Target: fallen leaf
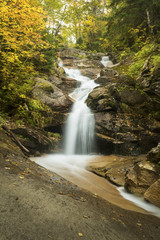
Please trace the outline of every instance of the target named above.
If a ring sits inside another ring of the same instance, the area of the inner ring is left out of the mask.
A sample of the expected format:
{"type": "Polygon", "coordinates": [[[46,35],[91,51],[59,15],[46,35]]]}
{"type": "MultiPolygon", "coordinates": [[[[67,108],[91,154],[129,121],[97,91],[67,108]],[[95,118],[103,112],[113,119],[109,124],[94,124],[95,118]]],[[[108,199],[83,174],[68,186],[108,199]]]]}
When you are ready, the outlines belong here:
{"type": "Polygon", "coordinates": [[[73,194],[70,194],[67,196],[72,197],[73,197],[73,194]]]}
{"type": "Polygon", "coordinates": [[[27,173],[23,172],[21,173],[19,174],[21,175],[25,175],[27,173]]]}
{"type": "Polygon", "coordinates": [[[48,235],[48,238],[52,238],[52,236],[48,235]]]}
{"type": "Polygon", "coordinates": [[[59,180],[56,180],[56,183],[59,183],[59,180]]]}
{"type": "Polygon", "coordinates": [[[90,219],[90,216],[84,215],[83,217],[88,219],[89,217],[90,219]]]}
{"type": "Polygon", "coordinates": [[[10,167],[5,167],[6,170],[10,170],[10,167]]]}
{"type": "Polygon", "coordinates": [[[24,177],[23,176],[19,176],[20,179],[24,179],[24,177]]]}
{"type": "Polygon", "coordinates": [[[65,193],[63,192],[59,192],[60,195],[65,195],[65,193]]]}
{"type": "Polygon", "coordinates": [[[78,233],[78,234],[81,238],[83,235],[82,233],[78,233]]]}
{"type": "Polygon", "coordinates": [[[142,226],[142,224],[141,223],[137,223],[137,226],[142,226]]]}

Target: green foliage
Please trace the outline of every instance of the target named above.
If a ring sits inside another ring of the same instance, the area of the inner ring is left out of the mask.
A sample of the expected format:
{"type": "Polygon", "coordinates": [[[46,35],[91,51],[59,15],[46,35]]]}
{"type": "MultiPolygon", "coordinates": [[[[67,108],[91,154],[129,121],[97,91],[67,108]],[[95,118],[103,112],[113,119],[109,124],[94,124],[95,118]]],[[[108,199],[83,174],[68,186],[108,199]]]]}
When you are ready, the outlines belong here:
{"type": "Polygon", "coordinates": [[[133,77],[137,77],[139,72],[142,68],[144,64],[144,60],[142,59],[137,61],[129,67],[129,74],[133,77]]]}
{"type": "Polygon", "coordinates": [[[18,110],[15,116],[18,119],[23,119],[23,121],[30,124],[34,126],[37,126],[43,128],[45,124],[45,123],[50,122],[51,119],[47,116],[46,116],[47,114],[50,115],[51,109],[47,106],[41,103],[40,102],[40,101],[33,99],[26,99],[25,103],[23,105],[19,105],[18,110]]]}
{"type": "Polygon", "coordinates": [[[6,121],[7,119],[8,121],[8,115],[6,113],[2,113],[1,111],[0,116],[0,128],[6,121]]]}
{"type": "Polygon", "coordinates": [[[134,63],[130,65],[129,70],[129,74],[134,77],[137,77],[145,62],[145,61],[151,57],[154,51],[155,44],[153,43],[149,43],[151,44],[147,44],[140,49],[140,51],[138,51],[135,55],[134,59],[134,63]]]}
{"type": "Polygon", "coordinates": [[[48,133],[49,137],[50,137],[54,139],[54,141],[59,142],[61,139],[62,138],[60,134],[58,133],[54,133],[50,132],[48,133]]]}
{"type": "Polygon", "coordinates": [[[148,38],[152,39],[157,37],[158,32],[160,29],[160,17],[159,13],[160,9],[160,0],[139,0],[135,1],[125,0],[126,1],[118,0],[111,0],[109,6],[110,11],[107,18],[108,22],[106,30],[106,34],[112,46],[114,46],[117,50],[121,50],[126,47],[128,47],[135,51],[137,51],[141,48],[148,38]]]}
{"type": "Polygon", "coordinates": [[[160,66],[160,55],[154,55],[153,57],[152,55],[152,59],[153,61],[154,67],[156,67],[160,66]]]}
{"type": "Polygon", "coordinates": [[[31,94],[34,83],[33,78],[40,72],[51,73],[55,61],[56,49],[55,38],[47,26],[48,17],[46,12],[43,9],[44,5],[41,5],[40,0],[29,1],[31,0],[24,0],[17,3],[17,0],[10,1],[4,0],[2,4],[0,1],[0,16],[1,20],[0,37],[1,42],[0,57],[1,64],[0,65],[0,103],[1,111],[9,112],[12,117],[19,107],[24,103],[26,99],[31,97],[31,94]]]}

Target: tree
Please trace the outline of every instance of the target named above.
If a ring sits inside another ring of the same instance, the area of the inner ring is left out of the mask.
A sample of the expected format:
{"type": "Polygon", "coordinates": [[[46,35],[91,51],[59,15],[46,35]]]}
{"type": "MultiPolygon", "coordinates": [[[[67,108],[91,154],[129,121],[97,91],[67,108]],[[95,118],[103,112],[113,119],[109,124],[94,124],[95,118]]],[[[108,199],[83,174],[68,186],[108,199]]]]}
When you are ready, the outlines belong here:
{"type": "Polygon", "coordinates": [[[160,25],[160,17],[158,13],[160,10],[160,4],[159,0],[139,0],[135,1],[127,0],[111,0],[109,5],[110,13],[107,20],[108,20],[105,36],[110,39],[113,45],[118,47],[122,49],[125,47],[130,47],[134,50],[138,49],[138,46],[142,47],[140,43],[144,43],[149,36],[152,38],[156,36],[158,31],[160,30],[159,23],[160,25]]]}
{"type": "Polygon", "coordinates": [[[0,36],[1,45],[0,46],[0,73],[1,79],[0,86],[1,88],[0,95],[5,95],[7,101],[14,105],[18,102],[22,95],[22,99],[28,90],[29,91],[32,87],[30,79],[33,74],[36,73],[34,63],[34,58],[39,58],[40,63],[41,62],[45,61],[43,51],[44,49],[48,49],[50,47],[49,43],[44,40],[42,34],[46,27],[45,20],[47,16],[42,7],[40,6],[34,6],[30,0],[4,0],[0,2],[0,17],[1,21],[0,36]]]}

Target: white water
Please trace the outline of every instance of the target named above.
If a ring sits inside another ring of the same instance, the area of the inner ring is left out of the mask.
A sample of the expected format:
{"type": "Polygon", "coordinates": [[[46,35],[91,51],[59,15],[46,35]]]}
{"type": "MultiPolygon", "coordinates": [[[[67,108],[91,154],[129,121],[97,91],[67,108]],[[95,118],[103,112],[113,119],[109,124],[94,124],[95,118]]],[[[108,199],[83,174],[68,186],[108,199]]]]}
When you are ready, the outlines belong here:
{"type": "Polygon", "coordinates": [[[98,86],[94,81],[87,77],[83,76],[79,70],[77,69],[69,69],[64,67],[64,69],[68,77],[76,79],[79,83],[81,85],[77,88],[69,95],[75,102],[73,105],[71,112],[68,117],[66,127],[64,139],[65,143],[64,152],[64,154],[68,155],[81,154],[89,154],[93,152],[94,151],[93,146],[94,148],[94,131],[95,123],[94,116],[86,104],[85,101],[87,98],[89,93],[97,86],[98,86]]]}
{"type": "Polygon", "coordinates": [[[124,188],[125,187],[119,187],[118,189],[121,195],[122,196],[126,199],[132,202],[136,205],[156,216],[159,218],[160,218],[160,208],[157,207],[152,204],[147,202],[141,197],[139,197],[130,193],[127,192],[124,188]]]}
{"type": "Polygon", "coordinates": [[[103,56],[101,62],[104,66],[105,67],[112,67],[113,65],[112,61],[110,61],[108,56],[103,56]]]}

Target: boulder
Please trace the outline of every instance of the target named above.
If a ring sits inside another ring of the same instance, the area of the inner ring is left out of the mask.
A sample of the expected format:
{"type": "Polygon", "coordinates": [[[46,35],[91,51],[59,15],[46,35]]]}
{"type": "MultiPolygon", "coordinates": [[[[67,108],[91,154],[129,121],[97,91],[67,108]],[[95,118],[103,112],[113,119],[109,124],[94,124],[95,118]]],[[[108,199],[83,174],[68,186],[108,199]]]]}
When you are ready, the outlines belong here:
{"type": "Polygon", "coordinates": [[[160,143],[156,146],[158,147],[153,148],[148,152],[147,156],[147,160],[156,164],[159,164],[160,166],[160,143]]]}
{"type": "Polygon", "coordinates": [[[74,66],[75,68],[74,59],[72,59],[68,58],[70,59],[67,58],[65,59],[63,59],[63,65],[66,67],[70,67],[74,68],[74,66]]]}
{"type": "Polygon", "coordinates": [[[65,48],[61,50],[58,54],[60,58],[64,59],[68,58],[66,59],[72,59],[78,57],[80,54],[81,52],[81,56],[82,54],[84,58],[86,56],[85,52],[82,52],[81,50],[73,48],[65,48]]]}
{"type": "Polygon", "coordinates": [[[80,70],[83,75],[88,77],[92,79],[96,79],[99,73],[99,68],[94,68],[96,67],[92,68],[88,68],[80,69],[80,70]]]}
{"type": "Polygon", "coordinates": [[[112,77],[113,78],[119,76],[118,72],[115,70],[111,68],[105,67],[107,68],[103,68],[100,73],[100,76],[112,77]]]}
{"type": "Polygon", "coordinates": [[[49,81],[53,83],[52,84],[56,85],[56,87],[57,87],[61,90],[66,94],[68,95],[76,88],[77,82],[76,80],[71,78],[65,77],[65,76],[60,78],[56,77],[53,75],[49,77],[49,81]]]}
{"type": "Polygon", "coordinates": [[[107,88],[100,86],[101,87],[96,87],[89,95],[87,101],[86,101],[88,106],[93,110],[97,112],[101,112],[101,111],[105,112],[108,111],[113,110],[113,111],[117,109],[117,107],[114,98],[112,98],[107,88]]]}
{"type": "Polygon", "coordinates": [[[96,83],[104,85],[104,84],[108,84],[108,83],[112,82],[112,78],[105,76],[102,76],[98,77],[95,81],[96,83]]]}
{"type": "Polygon", "coordinates": [[[160,207],[160,179],[158,180],[151,185],[144,194],[144,198],[148,201],[157,206],[160,207]]]}
{"type": "Polygon", "coordinates": [[[122,74],[120,74],[117,79],[117,84],[118,82],[119,86],[123,87],[121,86],[126,86],[135,87],[137,83],[135,79],[130,76],[122,74]]]}
{"type": "Polygon", "coordinates": [[[75,61],[76,66],[81,69],[82,68],[103,68],[103,64],[98,60],[82,59],[84,60],[79,60],[75,61]]]}
{"type": "Polygon", "coordinates": [[[35,80],[36,82],[35,86],[32,92],[33,93],[33,97],[38,100],[42,103],[47,105],[54,111],[68,112],[71,106],[72,102],[70,98],[66,95],[58,88],[55,86],[50,82],[44,79],[40,78],[36,78],[35,80]]]}
{"type": "Polygon", "coordinates": [[[143,195],[150,186],[159,179],[159,175],[158,171],[155,167],[155,165],[144,160],[144,161],[138,163],[134,165],[135,166],[131,168],[126,175],[125,184],[125,188],[130,192],[139,195],[143,195]]]}
{"type": "Polygon", "coordinates": [[[135,107],[135,105],[140,105],[147,101],[147,97],[146,94],[138,90],[132,89],[130,89],[126,87],[126,89],[122,89],[124,88],[118,90],[119,94],[118,93],[121,102],[133,107],[135,107]]]}
{"type": "MultiPolygon", "coordinates": [[[[108,180],[118,186],[124,186],[125,182],[125,176],[127,171],[132,167],[133,167],[134,163],[139,161],[139,157],[118,156],[116,155],[109,155],[107,156],[102,156],[95,158],[90,162],[88,163],[87,168],[90,171],[96,173],[96,174],[106,178],[108,180]]],[[[143,156],[141,156],[141,159],[145,157],[143,156]]]]}

